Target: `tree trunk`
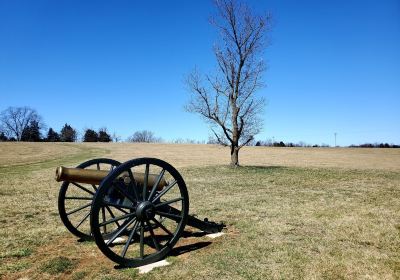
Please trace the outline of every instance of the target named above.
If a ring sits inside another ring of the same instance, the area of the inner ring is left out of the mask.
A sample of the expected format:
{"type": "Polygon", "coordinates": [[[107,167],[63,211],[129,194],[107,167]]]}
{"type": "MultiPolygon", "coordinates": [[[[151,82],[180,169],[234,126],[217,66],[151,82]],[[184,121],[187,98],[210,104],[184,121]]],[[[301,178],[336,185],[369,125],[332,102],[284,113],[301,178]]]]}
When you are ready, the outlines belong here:
{"type": "Polygon", "coordinates": [[[239,165],[239,155],[238,157],[239,151],[239,147],[237,146],[233,146],[235,145],[231,144],[231,161],[230,166],[233,167],[238,167],[239,165]]]}

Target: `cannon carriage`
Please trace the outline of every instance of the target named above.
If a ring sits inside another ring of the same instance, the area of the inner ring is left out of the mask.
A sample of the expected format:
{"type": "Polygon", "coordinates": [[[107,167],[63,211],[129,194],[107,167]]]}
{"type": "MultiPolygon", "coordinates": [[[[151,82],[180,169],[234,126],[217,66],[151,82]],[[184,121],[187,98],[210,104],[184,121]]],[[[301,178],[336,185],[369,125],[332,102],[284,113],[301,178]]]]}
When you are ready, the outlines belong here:
{"type": "Polygon", "coordinates": [[[151,263],[165,258],[183,234],[186,224],[207,233],[221,232],[225,224],[212,222],[207,219],[201,220],[189,214],[189,197],[186,185],[182,177],[174,167],[166,162],[155,158],[138,158],[122,163],[109,159],[96,159],[87,161],[74,168],[58,167],[56,171],[56,180],[63,182],[60,189],[58,203],[59,213],[62,221],[69,231],[83,240],[94,240],[101,251],[110,259],[123,266],[136,267],[151,263]]]}

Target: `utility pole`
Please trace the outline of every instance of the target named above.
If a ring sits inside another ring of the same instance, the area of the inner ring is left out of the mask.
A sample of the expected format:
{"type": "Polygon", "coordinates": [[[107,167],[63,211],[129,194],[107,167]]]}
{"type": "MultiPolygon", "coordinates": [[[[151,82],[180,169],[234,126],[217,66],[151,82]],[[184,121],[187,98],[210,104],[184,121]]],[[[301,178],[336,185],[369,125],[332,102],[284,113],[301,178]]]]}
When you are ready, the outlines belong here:
{"type": "Polygon", "coordinates": [[[334,133],[335,143],[335,148],[337,145],[336,139],[337,137],[337,132],[334,133]]]}

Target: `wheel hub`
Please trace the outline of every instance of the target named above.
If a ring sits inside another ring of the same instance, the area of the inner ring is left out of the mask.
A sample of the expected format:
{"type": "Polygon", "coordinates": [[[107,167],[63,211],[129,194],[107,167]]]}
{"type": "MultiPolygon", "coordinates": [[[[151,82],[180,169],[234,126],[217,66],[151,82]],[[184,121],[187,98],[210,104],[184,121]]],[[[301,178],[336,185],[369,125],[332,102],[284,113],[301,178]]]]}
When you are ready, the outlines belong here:
{"type": "Polygon", "coordinates": [[[144,201],[139,204],[136,209],[136,216],[139,221],[147,220],[151,219],[155,217],[155,208],[153,204],[149,201],[144,201]]]}

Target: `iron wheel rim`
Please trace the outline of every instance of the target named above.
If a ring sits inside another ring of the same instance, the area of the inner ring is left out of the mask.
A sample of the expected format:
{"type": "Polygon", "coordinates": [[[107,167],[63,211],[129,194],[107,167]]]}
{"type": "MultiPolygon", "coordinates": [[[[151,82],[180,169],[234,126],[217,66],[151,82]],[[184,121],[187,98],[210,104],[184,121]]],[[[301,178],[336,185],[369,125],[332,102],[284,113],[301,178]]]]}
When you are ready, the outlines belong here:
{"type": "Polygon", "coordinates": [[[100,250],[111,260],[123,266],[135,267],[147,264],[163,259],[172,249],[179,239],[182,234],[187,221],[189,208],[189,200],[186,185],[182,177],[176,169],[169,164],[161,160],[153,158],[139,158],[123,163],[118,167],[103,180],[94,198],[92,206],[90,220],[92,232],[96,243],[100,250]],[[162,169],[157,178],[161,178],[167,173],[172,178],[164,189],[159,191],[154,191],[156,188],[156,184],[147,190],[144,183],[140,188],[136,183],[127,185],[127,189],[131,188],[137,190],[130,193],[125,193],[124,201],[129,198],[130,212],[117,218],[123,217],[124,222],[119,228],[114,231],[115,233],[111,238],[103,235],[101,231],[101,223],[99,223],[100,207],[110,202],[107,194],[112,188],[121,190],[117,186],[118,177],[124,172],[128,172],[133,182],[134,178],[131,172],[134,167],[145,167],[144,178],[149,178],[149,170],[154,167],[162,169]],[[156,209],[155,214],[165,217],[164,222],[158,222],[152,215],[141,217],[139,209],[144,202],[149,203],[156,209]],[[174,190],[179,197],[172,202],[168,201],[161,201],[170,191],[172,196],[174,190]],[[121,244],[114,245],[115,239],[128,236],[121,244]],[[177,202],[181,208],[172,210],[169,205],[177,202]],[[141,187],[143,191],[143,196],[139,195],[138,191],[141,187]],[[164,213],[165,209],[168,209],[168,213],[164,213]],[[176,227],[170,226],[175,223],[176,227]]]}
{"type": "MultiPolygon", "coordinates": [[[[65,181],[67,182],[63,182],[60,188],[58,199],[58,209],[60,217],[63,223],[68,230],[73,234],[83,240],[89,241],[94,239],[92,235],[90,225],[91,205],[95,194],[99,186],[92,185],[88,188],[88,184],[78,184],[69,182],[65,181]],[[86,202],[82,204],[82,206],[87,206],[73,213],[74,210],[68,210],[66,201],[73,201],[81,200],[86,202]],[[82,191],[86,194],[78,199],[74,199],[68,196],[68,191],[72,188],[80,188],[77,186],[83,187],[82,191]],[[73,221],[71,217],[77,213],[78,214],[84,213],[83,218],[77,223],[73,221]],[[89,228],[84,230],[80,230],[80,228],[83,224],[89,222],[89,228]]],[[[112,171],[113,170],[122,163],[115,160],[110,159],[106,158],[100,158],[94,159],[79,164],[76,168],[81,168],[85,169],[93,166],[100,171],[102,165],[109,165],[112,171]]]]}

